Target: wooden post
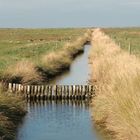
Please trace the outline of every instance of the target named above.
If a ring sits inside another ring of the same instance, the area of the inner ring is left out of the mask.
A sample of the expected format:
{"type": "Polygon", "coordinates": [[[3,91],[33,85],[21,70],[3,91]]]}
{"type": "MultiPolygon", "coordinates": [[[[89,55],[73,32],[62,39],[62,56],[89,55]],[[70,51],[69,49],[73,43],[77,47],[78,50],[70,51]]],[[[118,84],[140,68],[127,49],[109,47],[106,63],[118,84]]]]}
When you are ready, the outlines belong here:
{"type": "Polygon", "coordinates": [[[31,100],[34,99],[34,86],[32,84],[31,89],[31,95],[30,93],[31,97],[30,95],[31,100]]]}
{"type": "Polygon", "coordinates": [[[17,93],[17,85],[19,84],[15,84],[15,93],[17,93]]]}
{"type": "Polygon", "coordinates": [[[12,83],[9,83],[8,87],[8,91],[11,92],[12,92],[12,83]]]}
{"type": "Polygon", "coordinates": [[[21,93],[23,94],[24,87],[25,86],[21,85],[21,93]]]}
{"type": "Polygon", "coordinates": [[[37,96],[36,94],[37,101],[40,97],[40,91],[41,87],[39,86],[38,85],[37,96]]]}
{"type": "Polygon", "coordinates": [[[34,98],[36,101],[37,91],[37,86],[35,84],[34,89],[34,98]]]}
{"type": "Polygon", "coordinates": [[[69,92],[71,93],[69,93],[70,95],[69,99],[72,99],[73,87],[71,84],[70,88],[71,87],[69,92]]]}
{"type": "Polygon", "coordinates": [[[84,99],[84,96],[83,85],[81,85],[81,99],[84,99]]]}
{"type": "Polygon", "coordinates": [[[44,97],[45,101],[48,97],[47,98],[48,92],[48,86],[45,86],[44,95],[44,97]]]}
{"type": "Polygon", "coordinates": [[[21,84],[19,84],[18,87],[18,92],[21,92],[21,84]]]}
{"type": "Polygon", "coordinates": [[[62,100],[64,96],[64,86],[62,84],[61,93],[60,91],[61,97],[62,100]]]}
{"type": "Polygon", "coordinates": [[[16,91],[16,85],[17,84],[13,83],[13,87],[12,91],[16,92],[14,91],[16,91]]]}
{"type": "Polygon", "coordinates": [[[82,95],[81,90],[81,85],[79,85],[79,100],[81,100],[81,93],[82,95]]]}
{"type": "Polygon", "coordinates": [[[76,85],[75,88],[75,99],[78,99],[78,85],[76,85]]]}
{"type": "Polygon", "coordinates": [[[87,97],[87,85],[84,86],[85,91],[85,95],[84,95],[86,99],[87,97]]]}
{"type": "Polygon", "coordinates": [[[47,90],[48,94],[47,99],[50,99],[50,85],[46,86],[48,87],[48,92],[47,90]]]}
{"type": "Polygon", "coordinates": [[[52,93],[52,86],[50,84],[50,98],[51,100],[53,96],[52,93]]]}
{"type": "Polygon", "coordinates": [[[31,98],[30,97],[30,86],[28,84],[27,89],[27,99],[31,98]]]}
{"type": "Polygon", "coordinates": [[[42,99],[43,101],[44,97],[44,88],[45,90],[44,85],[42,85],[41,88],[41,92],[40,99],[42,99]]]}
{"type": "Polygon", "coordinates": [[[55,87],[55,93],[54,97],[55,95],[54,99],[57,99],[57,95],[59,90],[57,84],[55,87]]]}
{"type": "Polygon", "coordinates": [[[61,85],[60,87],[60,91],[58,92],[59,94],[58,99],[62,99],[63,86],[61,85]]]}
{"type": "Polygon", "coordinates": [[[89,90],[89,85],[87,85],[87,97],[88,99],[90,95],[89,90]]]}
{"type": "Polygon", "coordinates": [[[64,93],[63,99],[67,98],[66,97],[66,86],[64,86],[64,88],[63,95],[64,93]]]}
{"type": "Polygon", "coordinates": [[[23,92],[25,99],[27,96],[27,86],[25,84],[23,87],[23,92]]]}
{"type": "Polygon", "coordinates": [[[69,86],[67,84],[67,88],[66,92],[67,94],[66,95],[68,100],[69,98],[69,86]]]}
{"type": "Polygon", "coordinates": [[[73,86],[73,99],[75,99],[76,90],[76,86],[74,84],[73,86]]]}

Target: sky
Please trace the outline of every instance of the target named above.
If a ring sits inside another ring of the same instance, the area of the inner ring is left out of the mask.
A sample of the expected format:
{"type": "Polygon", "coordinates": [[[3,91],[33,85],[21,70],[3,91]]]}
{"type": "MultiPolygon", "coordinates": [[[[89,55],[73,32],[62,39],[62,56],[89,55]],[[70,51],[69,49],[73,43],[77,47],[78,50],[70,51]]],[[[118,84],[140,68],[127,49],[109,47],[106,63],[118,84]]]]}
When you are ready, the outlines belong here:
{"type": "Polygon", "coordinates": [[[0,0],[0,28],[47,28],[78,27],[123,27],[140,26],[140,0],[0,0]]]}

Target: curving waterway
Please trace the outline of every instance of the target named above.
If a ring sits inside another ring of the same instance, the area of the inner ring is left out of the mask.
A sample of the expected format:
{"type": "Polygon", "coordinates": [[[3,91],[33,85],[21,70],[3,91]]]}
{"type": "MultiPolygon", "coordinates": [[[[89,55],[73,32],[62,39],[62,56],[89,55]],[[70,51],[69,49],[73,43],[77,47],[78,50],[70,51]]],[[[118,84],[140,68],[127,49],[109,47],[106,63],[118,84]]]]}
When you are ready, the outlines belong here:
{"type": "MultiPolygon", "coordinates": [[[[24,119],[23,118],[23,123],[19,126],[17,136],[17,140],[100,140],[100,139],[94,128],[93,124],[91,120],[89,104],[88,101],[41,101],[37,102],[28,102],[27,104],[27,108],[28,112],[24,119]]],[[[79,85],[86,84],[88,83],[89,75],[88,55],[90,45],[85,45],[85,49],[84,54],[81,55],[76,58],[72,64],[71,67],[70,71],[60,76],[58,76],[55,80],[51,81],[51,84],[56,84],[65,85],[65,84],[69,85],[75,84],[79,85]]]]}

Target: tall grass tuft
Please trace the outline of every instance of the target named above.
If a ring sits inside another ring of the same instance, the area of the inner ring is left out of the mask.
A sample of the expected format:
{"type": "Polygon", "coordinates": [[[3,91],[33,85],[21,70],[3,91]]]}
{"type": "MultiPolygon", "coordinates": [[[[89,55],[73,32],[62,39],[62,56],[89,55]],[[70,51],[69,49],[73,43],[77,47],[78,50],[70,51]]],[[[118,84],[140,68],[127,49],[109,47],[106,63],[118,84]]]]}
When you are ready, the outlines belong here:
{"type": "Polygon", "coordinates": [[[30,84],[39,83],[37,82],[41,81],[41,77],[40,76],[37,72],[36,67],[32,62],[26,60],[24,61],[25,60],[17,62],[15,65],[10,65],[4,73],[3,79],[6,79],[8,81],[18,83],[20,82],[24,84],[30,84]]]}
{"type": "Polygon", "coordinates": [[[7,140],[11,140],[15,138],[15,135],[17,126],[26,112],[24,106],[24,102],[21,98],[10,95],[9,94],[4,92],[1,87],[1,84],[0,86],[0,139],[7,140]]]}
{"type": "Polygon", "coordinates": [[[137,57],[133,55],[129,55],[128,53],[124,51],[117,45],[106,35],[100,30],[96,29],[92,35],[92,44],[93,46],[91,50],[90,58],[92,70],[92,77],[91,82],[97,86],[96,93],[96,97],[92,100],[93,111],[92,109],[93,114],[93,118],[96,123],[101,126],[104,126],[108,132],[114,132],[113,139],[120,140],[140,140],[140,61],[137,57]]]}
{"type": "Polygon", "coordinates": [[[43,57],[42,55],[41,64],[39,67],[39,71],[40,69],[44,74],[45,72],[48,77],[51,76],[49,77],[56,75],[66,69],[69,69],[70,65],[71,64],[74,57],[80,53],[84,52],[84,45],[87,41],[90,34],[89,33],[85,33],[82,37],[77,38],[75,41],[67,43],[64,46],[62,50],[61,48],[61,50],[57,52],[53,52],[45,55],[43,57]]]}

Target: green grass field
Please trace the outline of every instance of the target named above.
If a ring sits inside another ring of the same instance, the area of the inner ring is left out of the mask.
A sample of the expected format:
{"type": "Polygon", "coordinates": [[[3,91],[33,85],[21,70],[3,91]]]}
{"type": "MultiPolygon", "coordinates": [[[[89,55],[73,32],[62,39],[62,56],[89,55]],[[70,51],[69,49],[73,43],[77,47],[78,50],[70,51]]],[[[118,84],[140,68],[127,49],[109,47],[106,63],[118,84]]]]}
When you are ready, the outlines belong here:
{"type": "Polygon", "coordinates": [[[103,29],[103,31],[107,34],[113,39],[114,39],[117,44],[120,44],[121,48],[126,49],[124,50],[129,50],[129,44],[131,44],[131,50],[132,54],[139,56],[140,56],[140,28],[109,28],[107,29],[103,29]]]}
{"type": "Polygon", "coordinates": [[[59,50],[62,48],[63,48],[65,42],[71,41],[75,39],[78,35],[79,36],[85,32],[85,29],[0,29],[0,73],[5,70],[6,67],[12,64],[13,64],[18,61],[25,60],[30,60],[36,63],[39,63],[41,55],[51,52],[59,50]]]}
{"type": "MultiPolygon", "coordinates": [[[[79,42],[84,40],[75,41],[81,36],[83,36],[87,29],[0,29],[0,79],[3,80],[7,80],[16,79],[15,82],[20,82],[22,78],[26,76],[25,81],[31,81],[26,79],[27,78],[31,76],[32,82],[28,82],[30,83],[34,83],[33,81],[42,81],[40,80],[44,77],[40,77],[40,75],[37,71],[38,68],[43,72],[48,74],[51,73],[51,75],[55,75],[56,73],[60,72],[61,62],[64,66],[67,63],[63,61],[63,57],[65,57],[64,53],[68,53],[69,50],[69,56],[70,56],[75,53],[79,49],[81,49],[79,45],[84,45],[79,42]],[[57,67],[51,67],[51,69],[48,69],[49,66],[45,64],[49,61],[52,65],[52,60],[53,62],[54,60],[53,64],[56,63],[57,67]],[[63,56],[62,58],[60,55],[63,55],[59,52],[64,50],[63,56]],[[59,66],[57,61],[61,57],[61,61],[59,61],[59,66]],[[46,57],[49,54],[53,54],[48,57],[46,57]],[[67,46],[66,43],[70,43],[67,46]],[[26,66],[29,69],[25,69],[26,66]],[[78,45],[77,42],[78,42],[80,43],[78,45]],[[51,71],[53,71],[54,70],[53,74],[51,71]],[[67,52],[66,50],[65,48],[67,48],[67,52]],[[46,58],[44,59],[45,56],[46,58]]],[[[70,62],[68,63],[68,67],[70,62]]]]}

